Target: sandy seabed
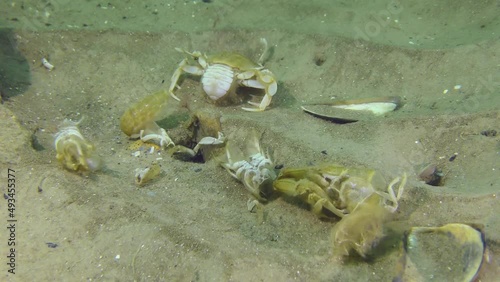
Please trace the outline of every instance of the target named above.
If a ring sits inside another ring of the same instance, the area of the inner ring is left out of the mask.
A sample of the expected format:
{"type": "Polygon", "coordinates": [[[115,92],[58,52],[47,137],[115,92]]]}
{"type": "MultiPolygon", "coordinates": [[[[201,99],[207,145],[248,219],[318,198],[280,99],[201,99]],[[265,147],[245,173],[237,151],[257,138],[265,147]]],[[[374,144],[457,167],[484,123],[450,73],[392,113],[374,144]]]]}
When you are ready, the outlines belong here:
{"type": "MultiPolygon", "coordinates": [[[[19,20],[4,35],[17,50],[15,54],[4,51],[1,59],[13,65],[26,66],[26,72],[3,74],[2,92],[10,97],[0,106],[2,186],[7,183],[7,169],[16,170],[16,275],[1,274],[6,280],[29,281],[65,280],[142,281],[390,281],[395,275],[401,244],[396,242],[382,255],[368,262],[357,259],[340,260],[332,259],[330,233],[336,221],[321,221],[303,206],[278,197],[265,205],[262,214],[248,213],[246,203],[250,194],[212,158],[204,163],[181,162],[161,152],[136,156],[127,148],[130,142],[119,128],[119,118],[129,106],[151,93],[168,87],[171,74],[182,58],[175,47],[206,52],[234,51],[256,59],[261,53],[259,38],[264,37],[275,47],[267,66],[278,77],[279,89],[267,111],[260,113],[243,112],[240,104],[221,106],[209,101],[196,78],[186,77],[177,93],[182,102],[170,101],[171,115],[162,121],[176,143],[180,138],[184,119],[197,111],[220,117],[223,132],[242,144],[247,133],[254,130],[262,134],[261,145],[274,151],[276,164],[292,167],[333,163],[353,167],[374,168],[388,180],[407,172],[408,182],[395,219],[403,229],[412,226],[437,226],[452,222],[483,224],[491,261],[481,281],[492,281],[500,272],[498,260],[500,237],[499,203],[500,137],[482,135],[485,130],[499,130],[500,80],[499,66],[500,42],[489,26],[461,17],[463,37],[449,33],[446,41],[432,40],[422,35],[433,30],[422,23],[420,36],[407,36],[418,29],[413,25],[405,31],[405,15],[421,12],[416,5],[403,10],[398,21],[382,28],[380,34],[365,41],[343,32],[332,35],[322,28],[315,32],[313,22],[323,14],[320,1],[312,1],[302,26],[284,28],[289,22],[276,19],[276,26],[272,26],[271,15],[252,28],[240,11],[247,5],[236,0],[231,6],[223,2],[205,3],[197,2],[135,9],[137,15],[117,7],[109,18],[138,20],[141,11],[148,15],[155,15],[155,9],[175,9],[179,21],[172,20],[161,30],[153,30],[158,23],[147,19],[144,24],[152,29],[133,30],[130,26],[104,29],[87,22],[88,29],[67,27],[68,18],[59,22],[67,28],[23,29],[19,20]],[[400,95],[404,107],[384,116],[345,125],[337,125],[302,113],[299,106],[310,102],[400,95]],[[62,169],[55,157],[52,138],[64,118],[77,120],[84,116],[80,130],[96,147],[107,168],[85,177],[62,169]],[[146,166],[161,156],[162,175],[140,189],[134,183],[134,169],[146,166]],[[445,174],[443,186],[428,186],[418,179],[418,168],[428,163],[435,163],[445,174]],[[55,67],[51,72],[39,64],[45,55],[55,67]],[[241,28],[231,27],[239,16],[241,28]],[[200,27],[199,18],[209,19],[200,27]],[[5,79],[15,77],[17,85],[5,79]]],[[[365,6],[365,10],[339,11],[331,24],[359,26],[373,21],[368,10],[377,8],[365,6]]],[[[302,8],[295,2],[284,11],[283,19],[289,19],[302,8]]],[[[7,233],[2,232],[1,257],[8,256],[7,233]]],[[[19,12],[18,7],[10,6],[1,21],[7,21],[19,12]]],[[[0,205],[2,218],[8,217],[7,203],[0,205]]],[[[67,16],[82,25],[74,9],[67,16]]],[[[489,6],[476,7],[486,16],[490,15],[489,6]]],[[[56,20],[63,8],[59,6],[51,17],[56,20]]],[[[443,11],[441,15],[449,21],[457,20],[443,11]]],[[[491,15],[494,27],[499,19],[491,15]]],[[[267,11],[255,8],[258,14],[267,11]]]]}

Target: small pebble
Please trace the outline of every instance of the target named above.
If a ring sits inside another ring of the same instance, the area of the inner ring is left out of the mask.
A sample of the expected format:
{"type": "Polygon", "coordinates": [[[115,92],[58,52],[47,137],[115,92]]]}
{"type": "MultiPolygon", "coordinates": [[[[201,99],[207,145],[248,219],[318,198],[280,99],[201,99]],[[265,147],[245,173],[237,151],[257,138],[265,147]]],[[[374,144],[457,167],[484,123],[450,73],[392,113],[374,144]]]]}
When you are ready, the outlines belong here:
{"type": "Polygon", "coordinates": [[[49,248],[54,248],[58,247],[58,244],[50,242],[48,242],[46,243],[49,248]]]}
{"type": "Polygon", "coordinates": [[[497,135],[497,131],[496,130],[488,129],[490,130],[485,130],[481,131],[481,135],[488,137],[495,137],[497,135]]]}
{"type": "Polygon", "coordinates": [[[450,157],[449,160],[451,162],[455,160],[458,154],[456,153],[450,157]]]}
{"type": "Polygon", "coordinates": [[[249,199],[247,202],[247,208],[249,212],[254,213],[256,212],[256,208],[259,203],[257,200],[253,199],[249,199]]]}

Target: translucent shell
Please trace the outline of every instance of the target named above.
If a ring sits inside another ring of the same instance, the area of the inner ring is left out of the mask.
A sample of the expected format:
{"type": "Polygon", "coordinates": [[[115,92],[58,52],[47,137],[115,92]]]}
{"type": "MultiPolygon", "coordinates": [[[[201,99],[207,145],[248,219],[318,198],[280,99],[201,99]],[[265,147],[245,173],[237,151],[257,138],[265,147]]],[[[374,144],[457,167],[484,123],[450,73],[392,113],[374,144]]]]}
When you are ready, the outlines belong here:
{"type": "Polygon", "coordinates": [[[327,218],[334,215],[341,218],[332,231],[332,240],[334,253],[341,256],[348,255],[353,251],[357,252],[361,257],[366,257],[384,236],[384,226],[398,208],[398,202],[401,198],[406,182],[406,174],[396,178],[386,185],[382,177],[376,177],[375,170],[362,168],[351,168],[333,165],[310,167],[294,169],[293,168],[283,169],[273,185],[276,190],[289,196],[297,197],[311,206],[311,210],[318,216],[327,218]],[[373,188],[387,186],[386,191],[373,188]]]}
{"type": "Polygon", "coordinates": [[[485,239],[484,226],[480,224],[473,224],[451,223],[440,227],[412,227],[405,233],[404,244],[404,253],[401,270],[397,281],[486,281],[490,279],[484,277],[479,277],[483,266],[487,266],[489,261],[488,250],[485,239]]]}
{"type": "Polygon", "coordinates": [[[237,69],[243,70],[258,69],[262,69],[262,66],[256,63],[244,56],[237,53],[227,52],[223,52],[208,57],[208,61],[212,64],[224,64],[237,69]]]}
{"type": "Polygon", "coordinates": [[[226,142],[226,161],[221,161],[221,166],[225,168],[231,176],[243,183],[248,192],[250,192],[258,201],[265,202],[270,197],[273,191],[273,182],[277,177],[274,168],[274,164],[268,155],[261,148],[255,132],[252,135],[248,140],[246,146],[246,153],[243,153],[233,142],[226,142]]]}
{"type": "Polygon", "coordinates": [[[167,92],[163,90],[147,96],[126,110],[121,118],[120,125],[121,130],[127,135],[134,138],[138,138],[141,131],[144,131],[144,136],[151,132],[152,133],[157,133],[160,129],[155,121],[160,120],[166,116],[166,108],[168,96],[167,92]]]}
{"type": "Polygon", "coordinates": [[[95,148],[89,141],[84,138],[77,127],[80,122],[76,122],[66,119],[60,126],[60,130],[55,136],[55,140],[54,145],[57,153],[56,158],[66,169],[73,171],[86,172],[100,169],[102,165],[102,161],[94,152],[95,148]]]}
{"type": "Polygon", "coordinates": [[[310,205],[313,212],[318,216],[322,218],[327,218],[335,215],[342,218],[345,214],[353,211],[359,203],[369,196],[374,193],[371,183],[374,174],[373,170],[361,168],[349,168],[337,165],[326,165],[322,166],[298,168],[286,168],[282,170],[273,185],[276,190],[289,196],[298,197],[310,205]]]}
{"type": "Polygon", "coordinates": [[[392,213],[380,204],[380,196],[377,194],[373,194],[368,198],[357,206],[356,210],[350,214],[346,216],[333,227],[332,232],[332,236],[333,252],[335,255],[348,256],[352,250],[356,251],[361,257],[365,258],[370,252],[384,236],[384,225],[391,217],[392,213]]]}
{"type": "Polygon", "coordinates": [[[143,169],[138,168],[135,172],[136,172],[135,177],[135,183],[139,186],[141,186],[152,180],[156,178],[160,175],[161,171],[161,166],[155,161],[151,163],[151,165],[143,169]]]}

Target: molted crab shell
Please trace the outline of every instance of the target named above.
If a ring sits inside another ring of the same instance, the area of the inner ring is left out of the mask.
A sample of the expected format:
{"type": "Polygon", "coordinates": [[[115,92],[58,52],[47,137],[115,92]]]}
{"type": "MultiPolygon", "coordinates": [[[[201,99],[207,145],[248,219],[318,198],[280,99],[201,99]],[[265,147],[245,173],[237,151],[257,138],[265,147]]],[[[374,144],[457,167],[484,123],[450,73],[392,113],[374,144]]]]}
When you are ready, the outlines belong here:
{"type": "Polygon", "coordinates": [[[268,155],[261,148],[255,132],[254,132],[246,145],[247,153],[243,153],[233,142],[226,142],[226,161],[221,162],[221,166],[225,168],[231,176],[243,183],[245,187],[254,197],[260,201],[265,202],[273,192],[273,181],[277,178],[273,162],[268,155]]]}

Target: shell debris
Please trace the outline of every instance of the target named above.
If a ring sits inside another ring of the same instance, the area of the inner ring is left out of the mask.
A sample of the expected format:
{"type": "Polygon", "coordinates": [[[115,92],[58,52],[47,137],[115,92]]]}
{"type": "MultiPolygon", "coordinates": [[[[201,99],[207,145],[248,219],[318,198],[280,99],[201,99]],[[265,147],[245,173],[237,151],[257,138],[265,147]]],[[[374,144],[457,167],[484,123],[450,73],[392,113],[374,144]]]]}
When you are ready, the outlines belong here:
{"type": "Polygon", "coordinates": [[[153,161],[150,166],[147,167],[142,169],[138,167],[135,171],[135,182],[138,186],[142,186],[148,182],[156,178],[160,175],[161,171],[161,166],[157,161],[153,161]]]}
{"type": "Polygon", "coordinates": [[[42,58],[42,61],[41,59],[42,64],[46,69],[50,71],[54,69],[54,65],[51,64],[46,58],[42,58]]]}

